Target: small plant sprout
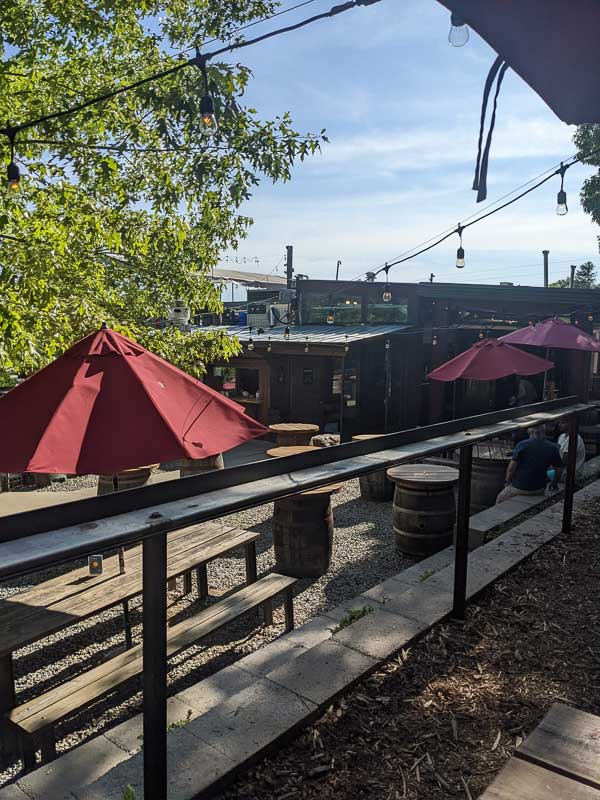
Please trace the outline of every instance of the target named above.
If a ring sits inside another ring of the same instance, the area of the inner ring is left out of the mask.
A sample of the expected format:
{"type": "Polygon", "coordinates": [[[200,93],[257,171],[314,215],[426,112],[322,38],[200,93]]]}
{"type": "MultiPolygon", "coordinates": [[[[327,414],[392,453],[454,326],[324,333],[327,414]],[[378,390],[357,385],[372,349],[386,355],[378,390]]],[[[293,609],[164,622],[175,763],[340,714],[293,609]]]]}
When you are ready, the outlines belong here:
{"type": "Polygon", "coordinates": [[[337,633],[355,622],[373,612],[373,608],[369,606],[364,606],[361,608],[352,609],[341,619],[336,628],[333,629],[333,634],[337,633]]]}

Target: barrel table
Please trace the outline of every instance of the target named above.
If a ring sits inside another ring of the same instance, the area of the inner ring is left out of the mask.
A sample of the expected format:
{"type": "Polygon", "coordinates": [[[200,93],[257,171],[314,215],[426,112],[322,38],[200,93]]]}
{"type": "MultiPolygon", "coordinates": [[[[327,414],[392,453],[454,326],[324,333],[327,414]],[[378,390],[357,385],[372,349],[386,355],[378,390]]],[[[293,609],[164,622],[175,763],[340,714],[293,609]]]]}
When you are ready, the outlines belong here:
{"type": "Polygon", "coordinates": [[[149,481],[153,472],[159,467],[158,463],[137,468],[125,470],[113,475],[100,475],[98,479],[98,485],[97,494],[102,495],[119,491],[140,487],[146,485],[149,481]]]}
{"type": "Polygon", "coordinates": [[[180,463],[180,477],[185,477],[193,475],[203,474],[207,472],[224,469],[224,462],[222,452],[214,455],[203,458],[195,459],[182,459],[180,463]]]}
{"type": "MultiPolygon", "coordinates": [[[[364,475],[359,477],[360,491],[360,495],[363,500],[374,501],[387,501],[393,498],[394,492],[394,484],[387,478],[385,469],[364,475]]],[[[352,437],[352,441],[364,441],[381,436],[383,434],[360,434],[352,437]]]]}
{"type": "Polygon", "coordinates": [[[312,436],[319,433],[319,426],[314,424],[306,423],[277,423],[269,426],[269,430],[276,434],[278,446],[309,446],[312,436]]]}
{"type": "Polygon", "coordinates": [[[432,464],[407,464],[388,469],[387,476],[395,485],[393,508],[393,528],[398,547],[407,554],[423,556],[429,556],[452,544],[454,527],[456,519],[456,505],[454,493],[454,487],[458,481],[458,470],[452,467],[432,464]]]}
{"type": "MultiPolygon", "coordinates": [[[[341,489],[342,484],[333,484],[296,494],[274,501],[273,538],[277,572],[297,578],[316,578],[326,574],[330,566],[333,540],[333,516],[331,504],[331,495],[341,489]]],[[[317,450],[314,446],[287,446],[270,449],[267,453],[270,457],[282,457],[317,450]]]]}
{"type": "Polygon", "coordinates": [[[494,506],[498,495],[505,486],[507,468],[511,457],[511,443],[491,442],[487,444],[483,443],[473,447],[471,491],[471,513],[474,514],[494,506]]]}

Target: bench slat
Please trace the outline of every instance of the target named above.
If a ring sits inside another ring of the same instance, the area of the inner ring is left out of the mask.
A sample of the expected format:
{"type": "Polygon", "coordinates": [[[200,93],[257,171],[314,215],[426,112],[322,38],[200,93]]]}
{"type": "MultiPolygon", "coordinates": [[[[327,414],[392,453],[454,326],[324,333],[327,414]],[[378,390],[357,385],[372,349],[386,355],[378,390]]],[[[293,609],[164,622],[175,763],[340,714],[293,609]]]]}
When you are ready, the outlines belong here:
{"type": "Polygon", "coordinates": [[[600,791],[582,784],[538,766],[513,757],[509,761],[493,782],[480,797],[480,800],[547,800],[551,798],[559,800],[600,800],[600,791]]]}
{"type": "MultiPolygon", "coordinates": [[[[38,731],[77,709],[81,708],[113,690],[126,681],[141,673],[143,669],[143,653],[141,644],[129,650],[59,686],[23,705],[12,710],[8,716],[11,721],[29,733],[38,731]]],[[[243,588],[190,618],[173,626],[168,630],[167,651],[170,657],[267,600],[274,597],[294,585],[298,579],[272,573],[243,588]]]]}

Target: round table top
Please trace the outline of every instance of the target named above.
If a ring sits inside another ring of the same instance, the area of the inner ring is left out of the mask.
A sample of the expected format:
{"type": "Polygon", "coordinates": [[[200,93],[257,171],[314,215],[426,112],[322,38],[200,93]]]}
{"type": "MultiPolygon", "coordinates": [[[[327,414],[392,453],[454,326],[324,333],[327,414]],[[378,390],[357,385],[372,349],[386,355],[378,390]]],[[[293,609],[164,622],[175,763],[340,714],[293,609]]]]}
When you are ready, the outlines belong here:
{"type": "Polygon", "coordinates": [[[315,424],[305,423],[277,423],[269,425],[269,430],[276,432],[310,432],[319,433],[319,426],[315,424]]]}
{"type": "Polygon", "coordinates": [[[459,477],[459,470],[454,467],[435,464],[420,464],[406,464],[391,468],[387,470],[387,477],[393,481],[400,480],[406,483],[438,485],[439,486],[446,484],[450,485],[456,483],[459,477]]]}
{"type": "MultiPolygon", "coordinates": [[[[315,446],[308,445],[306,446],[283,446],[273,448],[267,451],[267,455],[274,458],[281,457],[290,456],[306,452],[310,452],[323,449],[315,446]]],[[[334,493],[340,491],[343,485],[342,482],[304,491],[297,494],[302,495],[314,495],[328,493],[334,493]]]]}
{"type": "Polygon", "coordinates": [[[352,441],[360,441],[369,440],[373,438],[379,438],[385,434],[360,434],[358,435],[352,436],[352,441]]]}
{"type": "Polygon", "coordinates": [[[268,450],[267,455],[274,458],[281,457],[290,456],[322,449],[318,447],[310,445],[299,445],[295,446],[279,446],[268,450]]]}

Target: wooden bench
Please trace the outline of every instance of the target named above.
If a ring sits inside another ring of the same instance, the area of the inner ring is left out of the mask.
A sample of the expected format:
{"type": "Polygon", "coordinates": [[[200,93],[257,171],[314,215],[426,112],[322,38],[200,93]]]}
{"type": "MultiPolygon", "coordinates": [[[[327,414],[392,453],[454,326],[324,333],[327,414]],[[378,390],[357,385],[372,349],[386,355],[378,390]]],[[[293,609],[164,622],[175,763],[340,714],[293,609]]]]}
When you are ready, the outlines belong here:
{"type": "MultiPolygon", "coordinates": [[[[22,742],[23,758],[26,767],[35,766],[35,746],[41,747],[42,761],[53,759],[56,755],[53,726],[63,717],[78,711],[113,691],[129,680],[143,673],[143,652],[141,643],[90,670],[10,711],[7,715],[8,722],[17,729],[22,742]]],[[[169,627],[167,635],[167,655],[172,656],[202,639],[230,622],[262,605],[265,624],[272,624],[272,601],[277,595],[284,594],[286,632],[294,628],[292,588],[297,579],[272,572],[185,620],[169,627]]]]}
{"type": "MultiPolygon", "coordinates": [[[[106,558],[102,576],[90,576],[87,567],[81,568],[46,581],[24,592],[18,593],[0,601],[0,711],[5,711],[14,706],[14,681],[12,663],[13,652],[120,603],[123,607],[126,647],[132,645],[129,618],[129,600],[142,592],[142,550],[140,544],[125,552],[125,572],[120,573],[117,554],[106,558]]],[[[247,583],[253,582],[257,576],[255,543],[260,534],[230,526],[209,523],[191,526],[169,534],[167,579],[171,580],[184,575],[184,591],[190,591],[190,571],[196,569],[200,599],[205,600],[208,594],[207,563],[240,546],[245,546],[247,583]]]]}
{"type": "Polygon", "coordinates": [[[540,723],[521,745],[487,790],[481,795],[480,800],[547,800],[551,798],[558,800],[600,800],[600,718],[556,702],[540,723]]]}

